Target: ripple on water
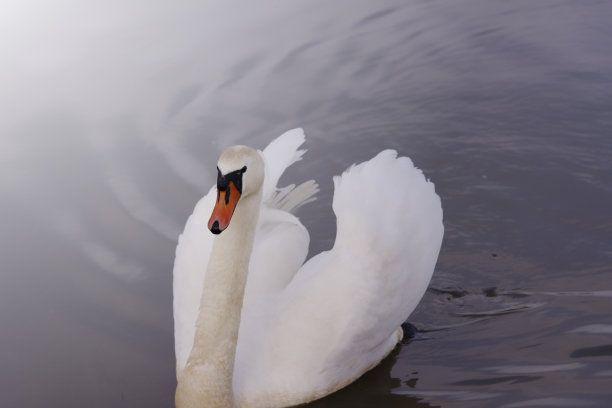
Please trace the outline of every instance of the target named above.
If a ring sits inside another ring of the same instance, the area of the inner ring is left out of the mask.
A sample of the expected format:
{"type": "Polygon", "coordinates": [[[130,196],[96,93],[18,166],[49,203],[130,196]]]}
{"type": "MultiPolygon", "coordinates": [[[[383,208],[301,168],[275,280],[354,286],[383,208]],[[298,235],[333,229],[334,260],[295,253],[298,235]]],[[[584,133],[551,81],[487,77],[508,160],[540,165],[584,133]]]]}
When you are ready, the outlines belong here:
{"type": "Polygon", "coordinates": [[[542,398],[526,400],[504,405],[500,408],[508,408],[531,407],[574,407],[589,406],[594,404],[591,401],[579,399],[572,398],[554,397],[545,397],[547,398],[542,398]]]}
{"type": "Polygon", "coordinates": [[[392,393],[402,395],[408,395],[420,397],[443,397],[454,400],[461,401],[472,401],[496,398],[502,395],[501,393],[481,392],[477,391],[465,390],[460,391],[444,390],[397,390],[392,393]]]}
{"type": "Polygon", "coordinates": [[[597,357],[612,356],[612,344],[590,347],[580,348],[573,351],[570,355],[571,359],[572,358],[597,357]]]}
{"type": "Polygon", "coordinates": [[[568,331],[568,333],[575,333],[598,334],[612,334],[612,325],[606,324],[591,324],[589,325],[581,326],[575,329],[568,331]]]}
{"type": "Polygon", "coordinates": [[[468,317],[477,317],[496,316],[523,311],[536,308],[545,305],[542,301],[537,303],[531,303],[517,304],[502,308],[498,309],[482,311],[468,312],[457,312],[453,313],[457,316],[468,317]]]}
{"type": "Polygon", "coordinates": [[[566,371],[580,369],[586,366],[582,363],[568,363],[566,364],[531,365],[506,365],[486,368],[486,370],[493,371],[502,374],[528,374],[543,373],[561,371],[566,371]]]}

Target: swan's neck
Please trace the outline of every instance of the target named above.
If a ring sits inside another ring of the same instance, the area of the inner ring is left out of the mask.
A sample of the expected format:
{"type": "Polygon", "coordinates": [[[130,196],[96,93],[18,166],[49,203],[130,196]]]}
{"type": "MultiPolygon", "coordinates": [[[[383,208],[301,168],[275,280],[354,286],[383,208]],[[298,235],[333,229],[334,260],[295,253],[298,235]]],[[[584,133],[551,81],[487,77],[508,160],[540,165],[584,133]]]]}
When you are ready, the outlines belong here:
{"type": "Polygon", "coordinates": [[[255,234],[261,200],[261,192],[241,198],[236,209],[229,227],[215,239],[205,277],[193,347],[185,368],[179,379],[175,398],[177,407],[201,406],[226,408],[234,406],[232,383],[235,355],[244,291],[246,283],[249,262],[255,234]]]}

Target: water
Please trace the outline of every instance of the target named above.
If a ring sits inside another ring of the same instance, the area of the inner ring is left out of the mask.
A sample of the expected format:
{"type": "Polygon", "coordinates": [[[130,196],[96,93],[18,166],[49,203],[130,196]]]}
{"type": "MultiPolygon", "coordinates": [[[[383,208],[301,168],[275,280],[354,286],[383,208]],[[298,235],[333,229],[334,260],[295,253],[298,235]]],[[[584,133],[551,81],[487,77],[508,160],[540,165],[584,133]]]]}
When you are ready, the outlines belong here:
{"type": "Polygon", "coordinates": [[[612,182],[612,6],[606,1],[383,1],[226,3],[178,2],[80,2],[60,0],[53,3],[6,1],[0,6],[1,90],[0,177],[2,226],[0,296],[1,400],[3,406],[171,407],[175,388],[171,299],[171,272],[176,238],[197,200],[214,182],[216,157],[225,146],[241,142],[260,148],[288,128],[304,126],[308,137],[306,159],[287,171],[286,182],[316,178],[322,186],[318,201],[303,208],[299,214],[311,232],[311,254],[330,247],[334,237],[331,176],[389,146],[410,157],[434,182],[444,204],[446,233],[431,288],[409,320],[421,330],[380,365],[352,385],[312,406],[436,406],[451,407],[608,406],[612,397],[612,182]]]}

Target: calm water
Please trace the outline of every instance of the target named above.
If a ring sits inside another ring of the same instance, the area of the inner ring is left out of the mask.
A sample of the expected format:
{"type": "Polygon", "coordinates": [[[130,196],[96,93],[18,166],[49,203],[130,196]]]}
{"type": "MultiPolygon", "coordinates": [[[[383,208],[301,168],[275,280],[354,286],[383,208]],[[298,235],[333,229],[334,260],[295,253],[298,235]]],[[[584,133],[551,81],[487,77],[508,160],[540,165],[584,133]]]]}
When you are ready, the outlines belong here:
{"type": "Polygon", "coordinates": [[[286,183],[316,178],[323,187],[318,200],[299,213],[311,233],[311,254],[331,247],[334,234],[331,176],[389,146],[408,156],[433,180],[444,204],[446,235],[430,289],[409,320],[421,330],[380,365],[350,387],[312,405],[318,407],[452,407],[609,406],[612,400],[612,5],[609,1],[529,0],[385,1],[313,1],[249,3],[158,2],[28,2],[9,0],[0,4],[0,111],[0,212],[2,217],[0,295],[0,405],[32,407],[171,407],[175,388],[173,344],[171,275],[176,239],[197,200],[214,182],[216,157],[225,146],[239,142],[261,148],[287,128],[305,127],[309,152],[285,177],[286,183]]]}

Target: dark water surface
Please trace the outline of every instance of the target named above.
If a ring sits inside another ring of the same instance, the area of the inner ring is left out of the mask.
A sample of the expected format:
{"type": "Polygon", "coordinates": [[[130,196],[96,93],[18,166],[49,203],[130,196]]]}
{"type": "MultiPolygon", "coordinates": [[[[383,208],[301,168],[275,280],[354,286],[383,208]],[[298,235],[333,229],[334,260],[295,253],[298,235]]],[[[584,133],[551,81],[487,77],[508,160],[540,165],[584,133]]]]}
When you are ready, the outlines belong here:
{"type": "Polygon", "coordinates": [[[302,209],[299,216],[311,232],[311,254],[331,247],[334,238],[331,176],[389,146],[408,156],[434,181],[443,203],[446,233],[430,289],[409,321],[422,330],[379,366],[345,389],[312,405],[319,407],[544,407],[611,406],[612,386],[612,2],[581,0],[337,1],[223,3],[179,2],[21,2],[9,0],[0,7],[0,110],[1,267],[0,296],[0,405],[30,407],[171,407],[175,385],[174,370],[171,276],[176,238],[197,200],[214,182],[216,157],[225,146],[239,142],[261,148],[285,130],[298,126],[306,128],[308,154],[283,177],[286,183],[316,178],[322,186],[318,201],[302,209]]]}

